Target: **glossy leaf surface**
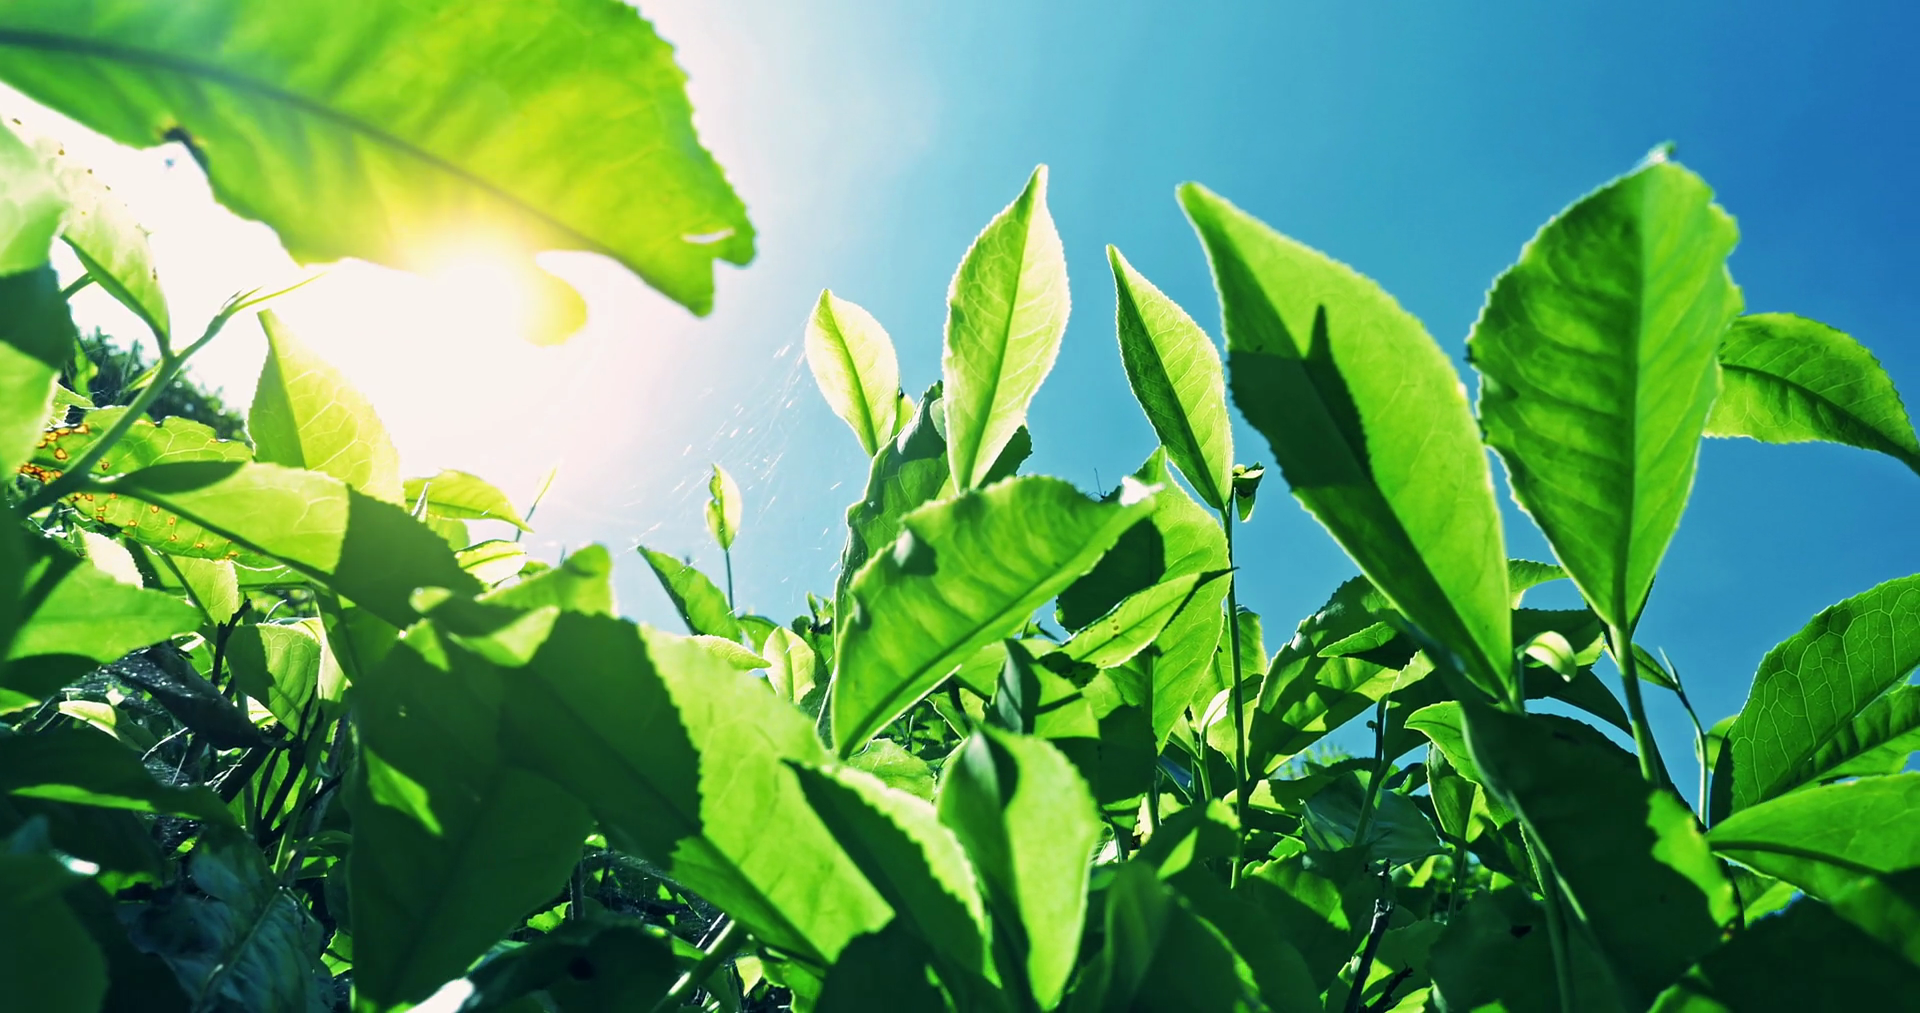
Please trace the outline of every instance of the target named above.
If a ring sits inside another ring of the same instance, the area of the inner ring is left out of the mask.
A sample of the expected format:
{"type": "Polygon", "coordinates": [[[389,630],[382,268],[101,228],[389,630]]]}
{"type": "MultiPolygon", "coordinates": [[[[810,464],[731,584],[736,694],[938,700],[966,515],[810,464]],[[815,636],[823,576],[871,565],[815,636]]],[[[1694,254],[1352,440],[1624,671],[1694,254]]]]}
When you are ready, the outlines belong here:
{"type": "Polygon", "coordinates": [[[1110,245],[1107,250],[1116,285],[1116,320],[1121,356],[1133,392],[1174,464],[1215,511],[1223,510],[1231,491],[1233,456],[1231,432],[1226,406],[1224,376],[1219,354],[1212,340],[1187,313],[1137,271],[1110,245]]]}
{"type": "Polygon", "coordinates": [[[1743,810],[1717,823],[1708,838],[1715,851],[1768,875],[1790,882],[1810,894],[1827,898],[1841,891],[1860,875],[1892,872],[1920,865],[1920,773],[1906,773],[1803,789],[1743,810]]]}
{"type": "Polygon", "coordinates": [[[1265,436],[1293,492],[1410,620],[1466,658],[1468,670],[1484,688],[1506,695],[1509,649],[1507,573],[1498,510],[1478,430],[1452,365],[1421,324],[1372,281],[1333,259],[1283,236],[1201,186],[1189,183],[1180,189],[1180,199],[1206,248],[1221,297],[1234,399],[1252,426],[1265,436]]]}
{"type": "Polygon", "coordinates": [[[1714,355],[1727,328],[1741,308],[1741,297],[1725,266],[1738,232],[1701,178],[1660,156],[1571,205],[1544,226],[1495,284],[1469,339],[1470,354],[1483,379],[1479,407],[1488,442],[1504,460],[1516,499],[1546,534],[1559,560],[1597,613],[1612,626],[1628,628],[1638,617],[1691,490],[1699,441],[1720,380],[1714,355]]]}
{"type": "Polygon", "coordinates": [[[904,531],[891,551],[868,562],[851,584],[849,613],[840,617],[831,705],[835,746],[845,756],[910,707],[982,646],[1018,632],[1035,610],[1092,567],[1122,533],[1151,510],[1152,490],[1137,485],[1113,502],[1094,501],[1058,479],[1030,477],[1011,480],[920,509],[902,520],[904,531]]]}
{"type": "Polygon", "coordinates": [[[1004,448],[1025,423],[1029,403],[1053,365],[1068,320],[1069,298],[1064,250],[1046,205],[1047,169],[1037,168],[1019,197],[992,220],[971,245],[950,285],[942,367],[949,462],[956,489],[981,486],[1004,448]]]}

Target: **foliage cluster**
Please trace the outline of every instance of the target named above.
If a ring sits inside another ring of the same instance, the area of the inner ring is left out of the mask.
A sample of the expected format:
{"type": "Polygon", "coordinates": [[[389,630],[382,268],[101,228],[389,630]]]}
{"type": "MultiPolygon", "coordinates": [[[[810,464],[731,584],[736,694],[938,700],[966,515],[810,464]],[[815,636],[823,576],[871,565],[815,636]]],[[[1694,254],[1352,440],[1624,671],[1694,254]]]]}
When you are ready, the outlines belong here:
{"type": "MultiPolygon", "coordinates": [[[[1478,400],[1422,325],[1370,280],[1190,183],[1177,192],[1213,270],[1227,349],[1111,248],[1119,353],[1160,446],[1110,495],[1019,472],[1033,445],[1026,410],[1057,356],[1069,313],[1066,264],[1040,170],[967,249],[952,282],[939,380],[910,398],[887,332],[860,306],[824,292],[805,327],[815,379],[871,459],[836,581],[787,624],[735,609],[730,578],[742,490],[716,466],[706,522],[727,560],[726,589],[668,552],[640,549],[689,630],[675,635],[617,617],[603,547],[547,564],[469,524],[523,532],[534,513],[471,474],[408,477],[369,403],[266,310],[269,355],[239,443],[189,418],[145,418],[192,354],[262,296],[237,296],[191,345],[177,348],[141,231],[58,155],[0,131],[0,465],[11,475],[0,542],[0,981],[33,1010],[394,1010],[462,981],[461,1010],[1388,1010],[1735,1011],[1896,1005],[1920,989],[1920,774],[1901,772],[1920,740],[1920,574],[1838,602],[1765,657],[1740,714],[1696,723],[1697,809],[1648,734],[1644,693],[1687,694],[1677,667],[1633,639],[1707,435],[1845,443],[1920,466],[1920,443],[1889,377],[1853,337],[1795,315],[1749,315],[1725,265],[1737,233],[1703,181],[1660,151],[1550,220],[1494,284],[1469,340],[1478,400]],[[1262,618],[1239,603],[1236,528],[1250,522],[1268,470],[1235,455],[1228,400],[1266,441],[1278,479],[1360,569],[1270,652],[1262,618]],[[128,405],[95,407],[58,380],[78,341],[47,255],[58,240],[152,329],[161,358],[128,405]],[[1488,447],[1558,561],[1508,558],[1488,447]],[[1323,740],[1351,721],[1371,728],[1371,755],[1331,758],[1323,740]],[[1583,608],[1530,608],[1528,590],[1569,579],[1583,608]]],[[[197,143],[218,191],[314,256],[395,254],[395,225],[484,213],[532,215],[528,244],[589,236],[698,309],[710,259],[748,252],[676,220],[611,223],[604,128],[579,152],[580,180],[457,129],[459,97],[429,123],[395,107],[374,62],[295,43],[309,7],[18,4],[0,16],[0,76],[109,133],[134,131],[126,109],[165,110],[197,143]],[[165,75],[210,59],[233,94],[163,88],[165,75]],[[348,158],[356,123],[412,146],[348,158]],[[333,199],[324,218],[291,195],[310,182],[333,199]],[[172,62],[128,60],[173,45],[172,62]]],[[[572,0],[448,27],[431,2],[365,25],[363,42],[403,48],[453,31],[410,102],[483,66],[564,133],[601,63],[665,50],[630,12],[572,0]],[[561,9],[607,28],[571,79],[547,76],[561,9]]],[[[738,207],[691,136],[677,74],[660,72],[650,122],[699,154],[642,168],[676,207],[738,207]]]]}

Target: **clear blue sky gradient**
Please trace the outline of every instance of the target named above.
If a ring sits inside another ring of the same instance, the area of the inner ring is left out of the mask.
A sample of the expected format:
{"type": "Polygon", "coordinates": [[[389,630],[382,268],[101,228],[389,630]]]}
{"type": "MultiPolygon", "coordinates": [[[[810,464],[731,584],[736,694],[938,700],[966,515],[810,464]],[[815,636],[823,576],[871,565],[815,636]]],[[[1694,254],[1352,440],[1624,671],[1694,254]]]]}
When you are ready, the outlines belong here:
{"type": "MultiPolygon", "coordinates": [[[[967,242],[1041,161],[1052,166],[1051,206],[1068,251],[1075,304],[1063,351],[1030,416],[1037,450],[1027,469],[1109,487],[1154,447],[1151,431],[1128,392],[1116,349],[1104,244],[1112,242],[1218,337],[1218,311],[1201,251],[1171,197],[1179,181],[1200,180],[1281,230],[1360,268],[1400,298],[1458,362],[1487,285],[1549,215],[1670,139],[1743,228],[1733,267],[1751,311],[1793,311],[1839,326],[1866,342],[1910,396],[1919,398],[1920,210],[1913,187],[1920,80],[1907,61],[1918,18],[1904,4],[1658,3],[1061,3],[881,4],[642,4],[680,51],[717,154],[731,167],[763,233],[759,262],[721,278],[720,305],[688,362],[711,388],[661,439],[691,445],[676,500],[634,491],[634,515],[621,531],[557,509],[563,538],[646,542],[720,569],[699,525],[703,454],[736,470],[753,505],[734,561],[744,603],[783,620],[803,607],[803,591],[828,589],[842,537],[840,515],[865,478],[858,447],[794,366],[802,321],[822,286],[867,306],[893,333],[911,391],[937,378],[946,284],[967,242]]],[[[1759,658],[1827,604],[1920,568],[1920,478],[1889,459],[1844,447],[1712,441],[1703,450],[1694,496],[1642,622],[1642,641],[1671,653],[1708,722],[1737,711],[1759,658]]],[[[1355,568],[1273,477],[1241,542],[1242,601],[1265,616],[1271,650],[1355,568]]],[[[1650,706],[1678,782],[1693,783],[1691,734],[1676,703],[1655,691],[1650,706]]],[[[667,626],[672,613],[644,570],[627,562],[619,578],[628,611],[667,626]]],[[[1509,504],[1511,553],[1548,559],[1543,539],[1509,504]]],[[[1240,459],[1271,459],[1263,439],[1237,422],[1240,459]]],[[[1541,603],[1572,604],[1564,582],[1541,603]]]]}

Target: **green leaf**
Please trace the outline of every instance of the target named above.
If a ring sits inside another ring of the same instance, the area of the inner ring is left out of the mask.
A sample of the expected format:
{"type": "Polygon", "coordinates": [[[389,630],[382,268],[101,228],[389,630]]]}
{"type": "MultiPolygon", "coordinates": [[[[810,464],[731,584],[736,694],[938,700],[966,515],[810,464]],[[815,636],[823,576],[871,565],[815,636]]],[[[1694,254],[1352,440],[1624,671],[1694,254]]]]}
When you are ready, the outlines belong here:
{"type": "MultiPolygon", "coordinates": [[[[40,265],[0,277],[0,390],[0,470],[6,476],[27,460],[50,414],[56,378],[77,336],[54,270],[45,262],[46,250],[40,250],[40,265]]],[[[0,215],[30,213],[9,202],[10,196],[0,192],[0,215]]],[[[17,181],[5,175],[6,145],[0,142],[0,184],[14,185],[17,181]]],[[[0,247],[0,257],[14,256],[14,251],[0,247]]]]}
{"type": "Polygon", "coordinates": [[[48,263],[53,241],[62,229],[69,205],[65,190],[45,159],[9,128],[0,127],[0,219],[6,226],[0,233],[0,276],[11,276],[37,269],[48,263]]]}
{"type": "Polygon", "coordinates": [[[910,934],[897,922],[878,932],[866,934],[852,941],[827,973],[817,1000],[810,1007],[817,1013],[859,1013],[882,1008],[920,1013],[943,1013],[950,1008],[941,993],[928,978],[926,946],[910,934]]]}
{"type": "Polygon", "coordinates": [[[527,565],[530,556],[516,543],[502,539],[490,539],[456,551],[455,555],[462,568],[482,584],[491,587],[518,576],[527,565]]]}
{"type": "Polygon", "coordinates": [[[167,578],[178,576],[183,593],[202,609],[209,622],[223,626],[237,613],[243,601],[239,584],[239,576],[233,561],[168,556],[147,548],[150,558],[158,565],[154,568],[161,575],[162,585],[172,587],[167,578]]]}
{"type": "Polygon", "coordinates": [[[1767,653],[1760,665],[1747,701],[1726,735],[1732,764],[1731,778],[1715,777],[1730,787],[1731,813],[1835,775],[1834,769],[1911,731],[1912,704],[1902,699],[1875,706],[1877,701],[1900,684],[1920,662],[1920,574],[1892,580],[1823,610],[1796,634],[1767,653]]]}
{"type": "Polygon", "coordinates": [[[1256,904],[1280,933],[1282,940],[1300,952],[1316,988],[1324,990],[1356,949],[1368,928],[1373,902],[1379,891],[1378,879],[1368,874],[1366,852],[1354,848],[1336,852],[1310,850],[1246,868],[1234,892],[1256,904]]]}
{"type": "Polygon", "coordinates": [[[939,497],[949,481],[946,441],[940,430],[943,407],[940,383],[925,391],[917,411],[904,419],[897,437],[881,445],[873,456],[862,499],[847,509],[848,541],[843,551],[835,591],[835,608],[846,608],[846,592],[855,575],[870,557],[886,550],[900,534],[900,520],[916,508],[939,497]]]}
{"type": "Polygon", "coordinates": [[[560,1010],[603,1011],[650,1009],[670,988],[679,974],[672,947],[664,930],[652,926],[610,921],[568,921],[527,944],[490,958],[467,975],[475,989],[461,1009],[471,1012],[516,1008],[508,1004],[532,993],[543,992],[560,1010]]]}
{"type": "Polygon", "coordinates": [[[1579,1005],[1561,1005],[1545,912],[1521,888],[1511,886],[1472,897],[1451,920],[1433,947],[1429,965],[1440,1010],[1500,1010],[1506,1013],[1558,1013],[1569,1008],[1589,1013],[1624,1013],[1611,988],[1603,966],[1576,934],[1572,934],[1574,989],[1579,1005]]]}
{"type": "Polygon", "coordinates": [[[1210,508],[1221,512],[1232,492],[1233,466],[1232,440],[1225,399],[1225,383],[1219,354],[1211,338],[1177,305],[1127,262],[1115,246],[1106,248],[1116,284],[1117,309],[1116,322],[1122,359],[1131,387],[1167,453],[1210,508]]]}
{"type": "Polygon", "coordinates": [[[44,655],[74,655],[102,663],[114,661],[129,652],[195,630],[200,624],[199,611],[175,597],[124,584],[89,561],[74,558],[42,538],[28,550],[34,557],[25,574],[25,615],[5,656],[10,661],[44,655]]]}
{"type": "MultiPolygon", "coordinates": [[[[1428,855],[1441,852],[1442,846],[1432,824],[1415,803],[1406,796],[1390,790],[1381,790],[1373,798],[1375,809],[1364,844],[1374,859],[1387,859],[1397,866],[1417,862],[1428,855]]],[[[1355,845],[1362,811],[1367,800],[1365,783],[1350,771],[1315,793],[1306,803],[1306,824],[1323,838],[1344,847],[1355,845]]]]}
{"type": "Polygon", "coordinates": [[[57,181],[68,205],[60,236],[75,253],[92,281],[132,312],[162,340],[170,336],[170,318],[167,303],[157,277],[145,230],[133,219],[130,211],[89,168],[68,157],[63,144],[42,136],[33,145],[57,181]]]}
{"type": "MultiPolygon", "coordinates": [[[[108,453],[95,463],[93,474],[103,477],[137,470],[156,464],[198,461],[253,461],[254,454],[243,441],[221,439],[209,426],[184,417],[173,416],[156,423],[146,419],[137,420],[108,453]]],[[[126,414],[124,406],[89,411],[74,425],[57,427],[44,432],[33,452],[30,463],[54,476],[64,471],[68,462],[82,456],[126,414]]]]}
{"type": "Polygon", "coordinates": [[[830,705],[836,749],[845,756],[914,704],[982,646],[1019,632],[1036,609],[1090,569],[1121,534],[1150,510],[1153,490],[1130,483],[1129,491],[1111,503],[1096,502],[1058,479],[1024,476],[922,508],[902,519],[903,532],[892,551],[869,561],[850,584],[850,610],[840,618],[830,705]]]}
{"type": "Polygon", "coordinates": [[[1085,970],[1066,1008],[1073,1011],[1136,1010],[1250,1011],[1256,1008],[1251,972],[1219,929],[1194,912],[1182,897],[1162,883],[1149,863],[1135,861],[1121,864],[1105,896],[1105,934],[1100,952],[1085,970]]]}
{"type": "Polygon", "coordinates": [[[223,801],[204,786],[174,787],[158,783],[132,751],[112,738],[92,729],[76,729],[0,737],[0,790],[14,796],[152,814],[177,815],[221,825],[234,824],[223,801]]]}
{"type": "Polygon", "coordinates": [[[846,766],[873,775],[888,787],[930,802],[934,798],[935,777],[933,769],[928,763],[905,747],[889,739],[877,738],[869,742],[863,749],[846,760],[846,766]]]}
{"type": "Polygon", "coordinates": [[[1062,646],[1062,651],[1075,660],[1101,668],[1112,668],[1123,664],[1151,645],[1175,615],[1198,595],[1203,576],[1224,583],[1226,572],[1211,575],[1189,574],[1170,579],[1126,598],[1106,614],[1078,632],[1062,646]]]}
{"type": "Polygon", "coordinates": [[[1102,830],[1090,791],[1065,755],[1047,741],[981,727],[949,759],[937,802],[940,821],[954,830],[980,877],[993,919],[997,964],[1010,989],[1023,982],[1043,1010],[1058,1003],[1076,962],[1088,896],[1087,867],[1102,830]]]}
{"type": "Polygon", "coordinates": [[[614,845],[666,868],[673,880],[733,915],[763,942],[824,966],[854,937],[883,926],[889,911],[810,808],[787,760],[815,766],[828,760],[808,718],[772,695],[759,679],[731,667],[688,638],[647,631],[611,618],[561,614],[537,655],[509,683],[503,741],[515,761],[554,780],[589,805],[614,845]]]}
{"type": "Polygon", "coordinates": [[[849,425],[869,459],[894,438],[911,413],[904,414],[898,366],[893,343],[880,323],[862,307],[823,290],[805,329],[806,356],[817,385],[833,411],[849,425]]]}
{"type": "Polygon", "coordinates": [[[1714,850],[1762,873],[1785,880],[1813,895],[1827,898],[1841,891],[1860,875],[1891,872],[1920,865],[1920,773],[1907,773],[1802,789],[1737,812],[1716,824],[1708,838],[1714,850]]]}
{"type": "Polygon", "coordinates": [[[972,243],[950,285],[942,367],[950,471],[956,487],[962,491],[982,486],[998,457],[1024,423],[1030,401],[1054,363],[1070,312],[1065,254],[1045,201],[1047,168],[1037,167],[1020,196],[989,223],[972,243]]]}
{"type": "Polygon", "coordinates": [[[565,883],[590,824],[585,807],[544,777],[509,764],[499,744],[509,685],[524,681],[445,641],[431,623],[414,627],[378,668],[362,674],[355,686],[355,713],[362,751],[346,796],[353,817],[354,845],[348,863],[356,954],[355,985],[360,994],[384,1005],[422,1000],[455,976],[565,883]]]}
{"type": "Polygon", "coordinates": [[[974,975],[989,974],[987,922],[975,873],[953,832],[941,824],[931,803],[893,789],[861,771],[845,769],[832,771],[795,766],[806,799],[861,872],[899,916],[897,921],[939,957],[974,975]]]}
{"type": "Polygon", "coordinates": [[[369,402],[338,371],[292,334],[270,309],[257,314],[268,339],[268,352],[248,416],[247,429],[255,444],[255,459],[262,462],[326,473],[378,500],[401,503],[398,454],[369,402]]]}
{"type": "MultiPolygon", "coordinates": [[[[1371,651],[1349,654],[1327,654],[1324,650],[1375,627],[1392,614],[1390,603],[1365,577],[1356,577],[1342,584],[1319,611],[1300,623],[1295,635],[1277,652],[1266,672],[1248,722],[1250,769],[1264,772],[1275,759],[1294,756],[1369,707],[1392,690],[1399,676],[1397,669],[1411,660],[1410,650],[1391,657],[1371,651]]],[[[1391,640],[1380,651],[1392,651],[1391,640]]]]}
{"type": "MultiPolygon", "coordinates": [[[[681,74],[666,43],[630,8],[586,0],[517,9],[489,18],[464,18],[445,0],[395,10],[383,5],[341,7],[309,0],[266,8],[231,0],[189,9],[126,0],[83,8],[52,1],[12,5],[0,21],[5,80],[34,99],[124,144],[143,146],[181,139],[207,172],[217,200],[272,227],[295,258],[307,263],[355,257],[404,268],[430,267],[476,235],[532,275],[531,253],[555,248],[607,254],[697,314],[711,305],[711,260],[747,263],[754,241],[742,205],[695,136],[681,74]],[[354,45],[315,46],[316,24],[354,45]]],[[[568,331],[579,323],[579,297],[561,288],[572,307],[568,331]]]]}
{"type": "Polygon", "coordinates": [[[1719,944],[1723,929],[1737,914],[1732,888],[1689,809],[1669,791],[1650,787],[1639,775],[1636,760],[1587,726],[1498,711],[1472,703],[1466,709],[1467,746],[1485,784],[1526,823],[1547,854],[1611,972],[1624,1005],[1638,1010],[1682,974],[1694,961],[1719,944]],[[1570,793],[1565,786],[1578,783],[1585,790],[1570,793]]]}
{"type": "Polygon", "coordinates": [[[503,521],[522,531],[532,531],[505,493],[477,476],[454,470],[443,470],[430,478],[407,479],[402,486],[402,505],[411,509],[425,496],[428,517],[438,519],[503,521]]]}
{"type": "Polygon", "coordinates": [[[0,975],[4,975],[10,1000],[24,1008],[49,1013],[97,1013],[108,988],[106,960],[61,894],[77,878],[52,856],[41,854],[0,853],[0,975]]]}
{"type": "Polygon", "coordinates": [[[1881,876],[1862,877],[1827,899],[1837,913],[1854,925],[1901,954],[1911,963],[1920,966],[1920,866],[1881,876]]]}
{"type": "Polygon", "coordinates": [[[1706,425],[1707,436],[1743,436],[1771,444],[1822,440],[1885,453],[1920,472],[1920,442],[1897,390],[1874,355],[1850,335],[1818,322],[1788,313],[1745,315],[1734,322],[1718,350],[1723,384],[1706,425]]]}
{"type": "Polygon", "coordinates": [[[724,551],[728,551],[738,534],[742,518],[743,504],[739,488],[729,473],[715,463],[708,485],[710,496],[705,513],[708,528],[717,545],[724,551]]]}
{"type": "Polygon", "coordinates": [[[1658,156],[1646,164],[1581,199],[1548,222],[1524,249],[1520,260],[1496,281],[1469,340],[1470,355],[1482,376],[1480,414],[1488,442],[1505,461],[1515,499],[1543,529],[1557,556],[1594,610],[1612,627],[1630,628],[1638,617],[1691,490],[1700,437],[1720,382],[1714,354],[1742,303],[1725,265],[1738,231],[1700,177],[1658,156]]]}
{"type": "Polygon", "coordinates": [[[798,704],[816,685],[818,660],[816,654],[802,637],[783,627],[776,627],[768,633],[763,653],[770,663],[767,678],[777,694],[791,703],[798,704]]]}
{"type": "Polygon", "coordinates": [[[1485,690],[1511,697],[1509,595],[1499,513],[1480,436],[1453,366],[1421,325],[1369,278],[1280,234],[1195,183],[1182,186],[1179,198],[1206,247],[1220,295],[1228,343],[1231,390],[1248,422],[1266,437],[1295,495],[1412,623],[1465,657],[1467,670],[1485,690]]]}
{"type": "Polygon", "coordinates": [[[323,987],[332,987],[318,956],[325,942],[320,925],[307,910],[303,898],[280,885],[252,841],[235,832],[202,836],[185,862],[191,889],[182,886],[136,912],[129,927],[129,937],[138,949],[159,954],[187,986],[197,1010],[303,1010],[324,1008],[323,987]]]}
{"type": "Polygon", "coordinates": [[[1650,1013],[1746,1013],[1750,1011],[1844,1010],[1860,1008],[1862,1001],[1897,1003],[1920,990],[1920,969],[1817,902],[1801,900],[1779,916],[1762,919],[1707,956],[1655,1002],[1650,1013]]]}
{"type": "Polygon", "coordinates": [[[1568,577],[1566,571],[1558,564],[1519,559],[1508,559],[1509,585],[1514,595],[1513,606],[1518,609],[1525,592],[1536,586],[1568,577]]]}
{"type": "Polygon", "coordinates": [[[743,633],[727,602],[725,594],[689,562],[677,559],[665,553],[639,546],[638,550],[648,563],[691,633],[716,636],[731,640],[738,640],[743,633]]]}
{"type": "Polygon", "coordinates": [[[407,625],[418,615],[407,600],[416,587],[441,587],[460,594],[478,592],[479,586],[460,566],[445,543],[395,505],[376,500],[324,474],[265,464],[198,462],[152,466],[96,486],[100,495],[135,498],[200,526],[247,549],[283,562],[396,625],[407,625]]]}
{"type": "Polygon", "coordinates": [[[272,623],[241,626],[228,637],[225,655],[229,670],[243,692],[262,703],[287,728],[303,734],[310,721],[321,713],[316,696],[323,694],[323,686],[330,688],[334,698],[328,704],[338,705],[343,679],[337,662],[325,647],[317,619],[286,623],[272,623]]]}

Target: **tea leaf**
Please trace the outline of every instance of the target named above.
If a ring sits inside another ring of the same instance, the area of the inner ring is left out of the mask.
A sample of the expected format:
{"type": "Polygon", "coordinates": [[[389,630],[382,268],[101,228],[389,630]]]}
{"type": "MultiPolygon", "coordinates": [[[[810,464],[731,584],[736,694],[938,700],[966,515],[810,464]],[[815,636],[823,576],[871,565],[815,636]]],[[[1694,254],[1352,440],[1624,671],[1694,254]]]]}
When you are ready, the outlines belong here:
{"type": "Polygon", "coordinates": [[[1885,873],[1920,865],[1920,772],[1806,788],[1739,811],[1716,824],[1708,839],[1714,850],[1768,875],[1783,879],[1816,896],[1831,898],[1861,874],[1885,873]]]}
{"type": "Polygon", "coordinates": [[[997,458],[1025,421],[1029,403],[1053,365],[1068,319],[1069,299],[1064,251],[1045,202],[1047,169],[1037,167],[1020,196],[990,222],[971,245],[950,285],[942,365],[950,469],[956,488],[966,490],[983,485],[997,458]]]}
{"type": "Polygon", "coordinates": [[[705,512],[707,527],[715,542],[724,551],[729,550],[738,534],[742,520],[743,504],[739,488],[729,473],[716,464],[712,468],[708,487],[710,496],[705,512]]]}
{"type": "Polygon", "coordinates": [[[1468,342],[1482,379],[1479,407],[1488,442],[1504,460],[1516,500],[1545,532],[1557,556],[1595,611],[1612,627],[1630,628],[1638,617],[1691,490],[1700,437],[1720,381],[1714,353],[1742,304],[1725,266],[1738,232],[1701,178],[1677,165],[1657,158],[1576,202],[1547,223],[1524,249],[1520,260],[1496,281],[1468,342]]]}
{"type": "Polygon", "coordinates": [[[689,563],[639,545],[638,550],[646,560],[682,618],[691,633],[723,637],[730,640],[738,640],[743,632],[727,603],[726,596],[711,580],[689,563]]]}
{"type": "Polygon", "coordinates": [[[1116,247],[1107,248],[1117,292],[1117,325],[1121,355],[1131,387],[1170,458],[1208,505],[1217,511],[1225,509],[1233,477],[1232,440],[1225,399],[1225,384],[1219,354],[1210,337],[1179,307],[1126,261],[1116,247]]]}
{"type": "Polygon", "coordinates": [[[1512,697],[1507,569],[1490,470],[1457,373],[1420,324],[1373,282],[1345,265],[1283,236],[1197,184],[1185,184],[1179,197],[1205,246],[1221,296],[1233,397],[1251,425],[1265,435],[1296,498],[1319,520],[1408,619],[1465,658],[1467,671],[1485,690],[1512,697]]]}
{"type": "Polygon", "coordinates": [[[869,459],[892,440],[911,414],[904,415],[898,366],[892,341],[873,315],[857,305],[823,290],[805,330],[806,357],[817,384],[832,410],[850,426],[869,459]]]}
{"type": "Polygon", "coordinates": [[[1773,444],[1823,440],[1885,453],[1920,472],[1920,444],[1898,392],[1874,355],[1848,334],[1804,317],[1778,313],[1743,316],[1733,323],[1719,350],[1723,386],[1707,422],[1706,435],[1728,437],[1742,436],[1773,444]]]}
{"type": "Polygon", "coordinates": [[[1653,1004],[1649,1013],[1738,1013],[1749,1010],[1794,1010],[1845,1009],[1857,1004],[1862,996],[1909,996],[1920,988],[1920,970],[1818,902],[1802,900],[1790,906],[1783,914],[1758,921],[1706,956],[1653,1004]]]}
{"type": "Polygon", "coordinates": [[[294,336],[270,310],[258,315],[268,340],[268,352],[248,416],[247,429],[254,442],[256,461],[326,473],[374,498],[391,503],[402,502],[398,454],[371,405],[340,373],[294,336]]]}
{"type": "Polygon", "coordinates": [[[425,494],[427,515],[431,519],[476,520],[495,520],[507,523],[522,531],[532,531],[505,493],[477,476],[454,470],[443,470],[430,478],[407,479],[403,484],[401,504],[412,509],[425,494]]]}

